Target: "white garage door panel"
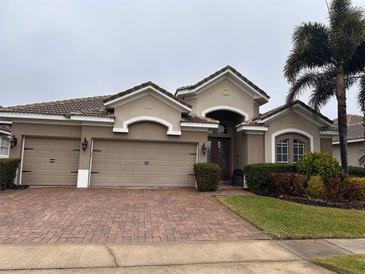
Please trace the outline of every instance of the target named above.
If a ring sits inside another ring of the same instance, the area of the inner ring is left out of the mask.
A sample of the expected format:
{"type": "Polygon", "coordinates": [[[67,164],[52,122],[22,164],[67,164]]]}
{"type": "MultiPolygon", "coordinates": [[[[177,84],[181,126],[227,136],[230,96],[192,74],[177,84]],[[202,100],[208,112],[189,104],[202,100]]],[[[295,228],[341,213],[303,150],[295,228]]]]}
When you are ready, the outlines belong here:
{"type": "Polygon", "coordinates": [[[77,181],[77,175],[79,160],[79,154],[80,140],[64,139],[42,138],[34,138],[26,137],[24,148],[22,180],[22,184],[33,185],[76,185],[77,181]]]}
{"type": "Polygon", "coordinates": [[[92,164],[91,186],[186,186],[190,187],[194,186],[193,165],[196,159],[196,144],[174,143],[140,142],[126,141],[107,141],[95,140],[92,164]]]}

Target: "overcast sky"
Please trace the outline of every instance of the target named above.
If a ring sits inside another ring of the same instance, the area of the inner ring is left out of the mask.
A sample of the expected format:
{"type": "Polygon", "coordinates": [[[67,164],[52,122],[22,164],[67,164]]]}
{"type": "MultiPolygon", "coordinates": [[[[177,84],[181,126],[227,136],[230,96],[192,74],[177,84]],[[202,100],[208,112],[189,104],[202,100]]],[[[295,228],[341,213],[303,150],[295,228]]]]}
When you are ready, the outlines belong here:
{"type": "MultiPolygon", "coordinates": [[[[32,0],[0,0],[0,105],[6,106],[20,104],[98,95],[112,94],[149,80],[172,92],[178,87],[194,83],[224,66],[230,64],[272,96],[270,102],[261,107],[261,113],[284,103],[288,85],[282,74],[283,66],[291,48],[291,35],[295,26],[305,21],[327,21],[327,11],[325,0],[236,0],[207,1],[189,0],[60,0],[39,1],[32,0]]],[[[356,103],[356,88],[348,94],[348,113],[359,113],[356,103]]],[[[333,119],[336,115],[336,105],[334,100],[321,111],[333,119]]],[[[356,4],[365,8],[365,0],[352,0],[356,4]]],[[[302,96],[302,100],[307,101],[307,96],[302,96]]]]}

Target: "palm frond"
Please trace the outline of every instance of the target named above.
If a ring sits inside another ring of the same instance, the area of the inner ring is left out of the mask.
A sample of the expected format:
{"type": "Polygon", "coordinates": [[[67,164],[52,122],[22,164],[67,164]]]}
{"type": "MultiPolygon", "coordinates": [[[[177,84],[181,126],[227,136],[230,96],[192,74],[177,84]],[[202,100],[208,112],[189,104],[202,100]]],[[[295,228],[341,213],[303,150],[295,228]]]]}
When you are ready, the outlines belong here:
{"type": "Polygon", "coordinates": [[[347,61],[344,65],[344,69],[346,73],[351,74],[356,74],[360,72],[365,72],[365,38],[364,36],[364,40],[357,48],[351,59],[347,61]]]}
{"type": "Polygon", "coordinates": [[[351,1],[347,0],[333,0],[330,11],[330,21],[331,25],[330,38],[332,51],[335,58],[340,65],[346,62],[352,58],[358,48],[364,40],[365,36],[365,23],[364,12],[362,9],[355,7],[351,5],[351,1]]]}
{"type": "Polygon", "coordinates": [[[290,88],[286,99],[287,103],[288,104],[292,103],[302,92],[305,88],[313,88],[314,85],[315,87],[316,81],[316,77],[318,77],[318,73],[310,72],[306,72],[297,79],[293,83],[290,88]]]}
{"type": "Polygon", "coordinates": [[[289,82],[293,83],[300,72],[305,69],[315,69],[331,63],[332,57],[330,48],[329,31],[325,25],[318,23],[304,23],[296,28],[292,37],[293,44],[293,48],[287,60],[284,70],[284,74],[289,82]]]}

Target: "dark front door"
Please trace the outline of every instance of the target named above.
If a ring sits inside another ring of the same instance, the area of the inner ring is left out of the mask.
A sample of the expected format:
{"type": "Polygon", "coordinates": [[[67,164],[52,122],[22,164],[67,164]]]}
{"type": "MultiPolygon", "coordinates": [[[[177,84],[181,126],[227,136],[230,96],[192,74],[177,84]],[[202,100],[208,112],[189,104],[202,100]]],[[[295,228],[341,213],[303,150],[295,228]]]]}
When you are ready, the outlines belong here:
{"type": "Polygon", "coordinates": [[[230,139],[228,138],[209,138],[208,141],[208,152],[207,154],[208,158],[208,162],[212,163],[216,163],[221,167],[222,171],[222,177],[230,177],[230,139]]]}

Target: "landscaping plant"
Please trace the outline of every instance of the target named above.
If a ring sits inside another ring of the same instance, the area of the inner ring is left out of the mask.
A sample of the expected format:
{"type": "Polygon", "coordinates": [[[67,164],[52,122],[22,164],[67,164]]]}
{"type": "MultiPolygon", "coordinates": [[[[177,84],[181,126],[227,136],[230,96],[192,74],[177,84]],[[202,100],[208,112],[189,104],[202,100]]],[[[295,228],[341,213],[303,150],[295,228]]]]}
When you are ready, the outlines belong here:
{"type": "Polygon", "coordinates": [[[5,159],[0,159],[0,189],[2,190],[6,190],[7,188],[11,188],[15,179],[18,166],[21,160],[17,159],[7,158],[5,159]]]}
{"type": "Polygon", "coordinates": [[[312,176],[320,176],[324,181],[330,178],[334,177],[338,177],[340,174],[340,167],[338,162],[331,154],[327,153],[311,152],[312,153],[307,153],[299,160],[298,165],[298,172],[309,177],[312,176]]]}
{"type": "Polygon", "coordinates": [[[272,173],[286,173],[290,172],[293,173],[297,172],[297,166],[294,164],[283,164],[265,163],[263,164],[253,164],[245,166],[244,170],[246,179],[246,183],[249,189],[254,192],[258,194],[267,194],[270,192],[268,184],[269,178],[272,173]]]}
{"type": "Polygon", "coordinates": [[[307,184],[307,195],[311,198],[315,199],[319,199],[323,197],[325,192],[325,187],[323,179],[319,176],[311,176],[308,181],[307,184]]]}
{"type": "Polygon", "coordinates": [[[279,195],[302,196],[306,193],[306,187],[307,181],[306,177],[298,173],[272,173],[269,178],[269,190],[270,194],[279,195]]]}
{"type": "Polygon", "coordinates": [[[212,163],[196,163],[195,165],[194,163],[194,168],[195,176],[197,184],[197,189],[200,191],[217,191],[221,174],[221,169],[218,164],[212,163]]]}

